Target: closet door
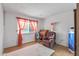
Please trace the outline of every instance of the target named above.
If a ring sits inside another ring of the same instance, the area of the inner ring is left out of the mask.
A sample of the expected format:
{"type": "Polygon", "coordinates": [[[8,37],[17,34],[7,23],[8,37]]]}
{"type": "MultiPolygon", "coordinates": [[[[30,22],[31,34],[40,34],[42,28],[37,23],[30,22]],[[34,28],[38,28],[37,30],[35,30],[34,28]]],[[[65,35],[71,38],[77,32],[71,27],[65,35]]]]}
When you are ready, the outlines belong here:
{"type": "Polygon", "coordinates": [[[79,4],[77,4],[76,14],[75,25],[76,26],[75,29],[75,36],[76,34],[75,38],[76,38],[75,42],[76,46],[75,44],[76,49],[75,52],[76,50],[75,55],[78,56],[79,56],[79,4]]]}

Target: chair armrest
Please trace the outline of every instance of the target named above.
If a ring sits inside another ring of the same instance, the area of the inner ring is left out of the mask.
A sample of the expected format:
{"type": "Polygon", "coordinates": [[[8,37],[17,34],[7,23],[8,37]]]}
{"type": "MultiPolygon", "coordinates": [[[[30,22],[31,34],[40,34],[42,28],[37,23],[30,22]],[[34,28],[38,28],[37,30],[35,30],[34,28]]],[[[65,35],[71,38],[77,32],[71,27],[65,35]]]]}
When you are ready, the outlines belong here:
{"type": "Polygon", "coordinates": [[[54,39],[50,39],[49,42],[52,42],[53,40],[54,39]]]}

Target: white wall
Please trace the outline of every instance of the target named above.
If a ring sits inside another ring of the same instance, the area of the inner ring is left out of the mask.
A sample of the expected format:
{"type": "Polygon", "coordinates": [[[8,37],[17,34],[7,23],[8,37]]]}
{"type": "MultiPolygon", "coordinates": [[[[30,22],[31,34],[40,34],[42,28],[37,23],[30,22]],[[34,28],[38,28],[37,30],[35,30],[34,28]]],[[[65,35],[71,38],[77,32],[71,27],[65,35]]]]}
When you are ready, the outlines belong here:
{"type": "MultiPolygon", "coordinates": [[[[4,48],[11,47],[17,45],[17,39],[18,41],[17,37],[18,38],[16,30],[17,30],[17,21],[16,17],[17,17],[30,18],[25,15],[19,13],[13,12],[8,12],[10,11],[6,12],[5,13],[5,35],[4,44],[4,48]]],[[[30,41],[34,41],[34,37],[35,33],[31,33],[27,34],[23,34],[23,43],[30,42],[30,41]]],[[[40,22],[42,25],[41,20],[38,20],[39,24],[38,22],[38,28],[39,26],[38,30],[39,29],[43,27],[40,27],[40,22]]],[[[30,19],[36,20],[38,19],[34,19],[32,18],[30,19]]]]}
{"type": "MultiPolygon", "coordinates": [[[[74,18],[73,10],[68,11],[64,12],[51,16],[44,20],[39,20],[38,18],[39,23],[38,24],[38,30],[41,29],[43,29],[44,26],[45,29],[49,29],[50,31],[51,28],[50,23],[55,22],[57,22],[55,30],[56,32],[56,43],[60,44],[64,46],[67,46],[68,44],[68,36],[67,35],[70,27],[73,26],[74,26],[74,20],[73,16],[74,18]]],[[[19,17],[30,18],[26,16],[26,15],[14,12],[8,11],[9,12],[5,12],[5,33],[4,44],[4,48],[5,48],[17,45],[17,31],[16,33],[17,27],[17,21],[16,17],[19,17]]],[[[23,34],[23,43],[29,42],[34,40],[34,33],[31,33],[27,34],[23,34]]],[[[36,20],[38,19],[33,19],[36,20]]]]}
{"type": "Polygon", "coordinates": [[[56,26],[55,24],[56,37],[56,43],[64,46],[68,46],[68,32],[70,27],[73,26],[74,26],[74,14],[73,10],[71,10],[67,12],[63,12],[56,15],[52,16],[45,20],[44,24],[44,28],[47,29],[51,30],[49,29],[51,29],[51,25],[49,25],[53,22],[57,22],[56,26]]]}
{"type": "Polygon", "coordinates": [[[2,55],[3,51],[3,11],[2,4],[0,4],[0,55],[2,55]]]}

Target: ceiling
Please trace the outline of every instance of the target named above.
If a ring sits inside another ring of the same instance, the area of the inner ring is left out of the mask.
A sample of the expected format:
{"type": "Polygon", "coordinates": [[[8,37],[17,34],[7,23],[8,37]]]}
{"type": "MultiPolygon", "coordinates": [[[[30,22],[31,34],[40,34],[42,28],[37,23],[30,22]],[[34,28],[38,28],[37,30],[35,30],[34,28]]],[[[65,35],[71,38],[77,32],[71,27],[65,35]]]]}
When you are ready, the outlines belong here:
{"type": "Polygon", "coordinates": [[[76,8],[76,4],[72,3],[4,3],[3,6],[4,7],[4,11],[11,11],[20,13],[28,15],[33,17],[44,18],[45,18],[52,15],[66,11],[75,9],[76,8]]]}

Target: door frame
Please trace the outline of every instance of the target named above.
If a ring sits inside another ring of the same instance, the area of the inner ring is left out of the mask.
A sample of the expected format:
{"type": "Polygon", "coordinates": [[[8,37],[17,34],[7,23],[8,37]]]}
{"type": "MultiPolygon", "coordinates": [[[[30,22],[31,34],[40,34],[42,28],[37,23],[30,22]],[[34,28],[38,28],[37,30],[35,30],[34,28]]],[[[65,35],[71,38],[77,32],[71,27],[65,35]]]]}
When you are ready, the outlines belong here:
{"type": "Polygon", "coordinates": [[[75,46],[74,56],[76,56],[76,9],[74,9],[74,48],[75,46]]]}

